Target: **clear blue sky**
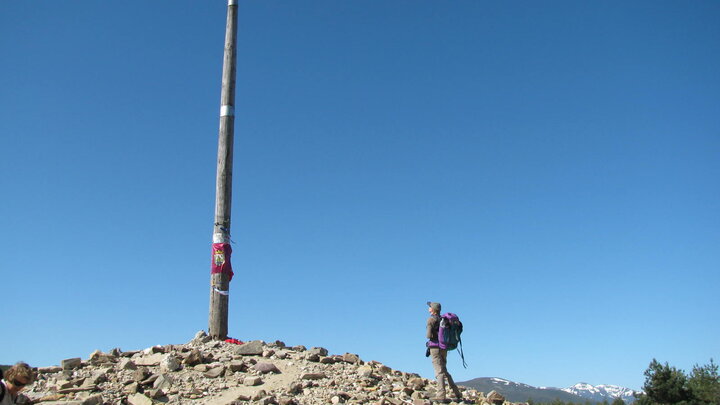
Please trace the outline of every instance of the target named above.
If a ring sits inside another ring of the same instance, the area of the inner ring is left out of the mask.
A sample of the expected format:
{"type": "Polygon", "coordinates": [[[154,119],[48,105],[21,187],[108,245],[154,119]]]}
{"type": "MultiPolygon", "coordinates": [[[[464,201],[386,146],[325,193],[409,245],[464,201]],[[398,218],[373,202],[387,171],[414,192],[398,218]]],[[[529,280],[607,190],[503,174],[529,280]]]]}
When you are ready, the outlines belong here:
{"type": "MultiPolygon", "coordinates": [[[[720,187],[720,3],[716,1],[240,1],[233,219],[235,278],[231,285],[229,334],[239,339],[284,340],[288,345],[324,346],[334,353],[352,352],[401,370],[432,377],[431,362],[424,357],[425,301],[440,301],[465,322],[466,371],[453,353],[448,364],[457,381],[491,375],[537,386],[568,386],[581,381],[641,388],[645,370],[653,357],[683,369],[720,359],[720,187]]],[[[24,360],[40,367],[114,347],[130,350],[185,342],[207,326],[221,68],[226,14],[226,1],[29,2],[0,0],[0,263],[3,310],[0,364],[24,360]]]]}

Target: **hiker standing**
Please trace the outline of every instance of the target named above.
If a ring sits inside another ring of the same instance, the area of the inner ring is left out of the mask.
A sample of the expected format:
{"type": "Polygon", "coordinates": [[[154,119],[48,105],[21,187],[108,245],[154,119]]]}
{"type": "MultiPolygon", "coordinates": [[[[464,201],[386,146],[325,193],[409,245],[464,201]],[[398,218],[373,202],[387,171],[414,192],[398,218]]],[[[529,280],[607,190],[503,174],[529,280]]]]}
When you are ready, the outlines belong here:
{"type": "Polygon", "coordinates": [[[26,363],[19,362],[11,367],[4,373],[2,381],[0,381],[0,405],[11,405],[16,403],[19,393],[28,385],[33,383],[36,377],[35,371],[26,363]]]}
{"type": "Polygon", "coordinates": [[[427,327],[426,338],[428,338],[426,356],[431,357],[432,362],[435,373],[438,388],[435,397],[430,399],[437,401],[447,401],[446,397],[445,382],[447,381],[456,399],[462,399],[462,394],[454,382],[453,378],[447,370],[447,350],[440,347],[438,336],[440,324],[440,320],[441,304],[436,302],[427,302],[428,308],[430,315],[427,321],[427,327]]]}

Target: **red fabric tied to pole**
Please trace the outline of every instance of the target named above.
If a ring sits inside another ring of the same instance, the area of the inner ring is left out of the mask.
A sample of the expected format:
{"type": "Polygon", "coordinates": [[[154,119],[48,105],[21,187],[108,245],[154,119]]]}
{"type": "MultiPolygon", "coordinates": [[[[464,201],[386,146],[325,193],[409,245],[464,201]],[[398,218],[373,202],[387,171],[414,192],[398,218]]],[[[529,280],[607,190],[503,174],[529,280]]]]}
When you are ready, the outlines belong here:
{"type": "Polygon", "coordinates": [[[229,243],[212,243],[211,274],[224,273],[228,275],[228,281],[231,281],[234,275],[231,264],[231,257],[232,249],[229,243]]]}

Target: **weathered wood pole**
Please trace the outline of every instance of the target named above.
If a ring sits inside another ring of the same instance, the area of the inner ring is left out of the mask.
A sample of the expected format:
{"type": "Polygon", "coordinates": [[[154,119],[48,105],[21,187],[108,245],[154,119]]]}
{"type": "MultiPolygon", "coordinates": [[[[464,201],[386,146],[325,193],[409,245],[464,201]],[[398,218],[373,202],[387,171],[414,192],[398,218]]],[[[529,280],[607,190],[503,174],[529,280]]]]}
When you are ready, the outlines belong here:
{"type": "MultiPolygon", "coordinates": [[[[233,154],[236,63],[237,15],[238,9],[237,0],[228,0],[228,4],[222,82],[217,166],[215,217],[213,236],[213,243],[230,244],[230,238],[233,154]]],[[[226,339],[228,332],[229,276],[226,272],[211,273],[209,327],[209,334],[213,339],[222,340],[226,339]]]]}

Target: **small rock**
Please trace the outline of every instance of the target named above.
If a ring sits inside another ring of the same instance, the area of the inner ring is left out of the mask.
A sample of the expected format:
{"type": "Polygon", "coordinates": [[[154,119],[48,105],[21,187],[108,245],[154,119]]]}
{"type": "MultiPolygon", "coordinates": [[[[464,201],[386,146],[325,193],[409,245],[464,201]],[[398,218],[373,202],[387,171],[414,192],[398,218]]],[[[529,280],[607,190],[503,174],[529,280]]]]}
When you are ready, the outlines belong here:
{"type": "Polygon", "coordinates": [[[278,400],[278,405],[296,405],[296,403],[292,397],[288,397],[284,396],[286,397],[280,397],[278,400]]]}
{"type": "Polygon", "coordinates": [[[127,393],[128,394],[133,394],[139,392],[139,384],[136,382],[134,382],[128,385],[123,388],[123,392],[127,393]]]}
{"type": "Polygon", "coordinates": [[[263,383],[263,381],[261,377],[254,376],[252,377],[246,377],[243,381],[243,385],[248,386],[255,386],[259,385],[263,383]]]}
{"type": "Polygon", "coordinates": [[[148,378],[151,374],[151,373],[148,369],[143,367],[135,370],[132,376],[133,380],[137,382],[140,382],[148,378]]]}
{"type": "Polygon", "coordinates": [[[203,357],[201,352],[197,349],[193,349],[187,356],[183,361],[183,363],[190,366],[194,366],[202,363],[203,361],[203,357]]]}
{"type": "Polygon", "coordinates": [[[123,358],[117,365],[118,369],[123,370],[136,370],[137,366],[131,359],[127,358],[123,358]]]}
{"type": "Polygon", "coordinates": [[[259,372],[263,374],[272,373],[280,373],[280,370],[272,363],[257,363],[253,368],[254,370],[259,372]]]}
{"type": "Polygon", "coordinates": [[[81,358],[69,358],[71,359],[66,359],[61,361],[61,366],[63,370],[70,370],[79,368],[82,366],[82,362],[81,358]]]}
{"type": "Polygon", "coordinates": [[[358,355],[350,353],[345,353],[342,358],[344,362],[350,363],[353,364],[359,364],[362,362],[361,361],[358,355]]]}
{"type": "Polygon", "coordinates": [[[307,354],[316,354],[319,356],[327,356],[328,354],[328,350],[324,348],[320,347],[313,347],[312,349],[308,350],[307,354]]]}
{"type": "Polygon", "coordinates": [[[363,366],[358,367],[357,371],[359,375],[363,377],[368,377],[372,375],[373,369],[371,366],[367,365],[363,365],[363,366]]]}
{"type": "Polygon", "coordinates": [[[200,344],[209,342],[212,338],[206,334],[203,330],[197,332],[195,336],[190,343],[196,344],[200,344]]]}
{"type": "Polygon", "coordinates": [[[251,399],[254,401],[258,401],[262,399],[267,396],[267,395],[266,391],[261,389],[253,395],[251,399]]]}
{"type": "Polygon", "coordinates": [[[257,340],[238,345],[235,349],[235,353],[240,355],[247,356],[251,356],[255,355],[257,356],[262,355],[263,351],[263,342],[257,340]]]}
{"type": "Polygon", "coordinates": [[[160,364],[160,370],[163,372],[173,372],[179,370],[181,367],[180,362],[177,357],[171,354],[165,356],[162,360],[160,364]]]}
{"type": "Polygon", "coordinates": [[[493,404],[498,405],[502,405],[505,401],[505,397],[493,389],[487,396],[487,401],[493,404]]]}
{"type": "Polygon", "coordinates": [[[219,366],[221,367],[216,367],[211,369],[204,373],[205,378],[216,378],[221,376],[224,375],[225,371],[225,366],[219,366]]]}
{"type": "Polygon", "coordinates": [[[98,394],[87,397],[82,403],[82,405],[102,405],[104,402],[102,395],[98,394]]]}
{"type": "Polygon", "coordinates": [[[153,388],[162,390],[169,391],[172,386],[173,382],[173,381],[170,376],[161,373],[153,383],[153,388]]]}
{"type": "Polygon", "coordinates": [[[165,356],[161,353],[156,353],[141,357],[135,360],[135,364],[139,366],[157,366],[161,363],[165,356]]]}
{"type": "Polygon", "coordinates": [[[232,372],[243,372],[247,370],[247,366],[244,362],[240,361],[232,361],[229,363],[229,367],[232,372]]]}
{"type": "Polygon", "coordinates": [[[317,380],[327,378],[327,376],[323,373],[307,373],[302,375],[301,379],[306,380],[317,380]]]}
{"type": "Polygon", "coordinates": [[[149,397],[153,399],[163,398],[161,397],[165,396],[165,392],[161,389],[151,389],[144,392],[149,397]]]}
{"type": "Polygon", "coordinates": [[[144,395],[139,393],[137,393],[128,397],[127,400],[130,405],[152,405],[153,403],[152,399],[151,399],[144,395]]]}

